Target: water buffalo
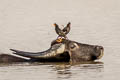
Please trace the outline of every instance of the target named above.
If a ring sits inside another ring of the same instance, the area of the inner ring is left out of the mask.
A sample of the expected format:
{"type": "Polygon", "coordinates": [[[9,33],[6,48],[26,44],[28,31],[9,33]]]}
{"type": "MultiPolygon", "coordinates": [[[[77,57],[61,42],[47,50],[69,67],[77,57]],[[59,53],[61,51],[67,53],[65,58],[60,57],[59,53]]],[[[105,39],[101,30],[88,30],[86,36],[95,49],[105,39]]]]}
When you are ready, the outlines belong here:
{"type": "Polygon", "coordinates": [[[19,55],[21,56],[30,58],[31,61],[49,62],[57,62],[61,61],[59,62],[65,61],[63,62],[68,61],[66,62],[70,61],[74,62],[87,61],[92,61],[98,59],[99,59],[103,56],[103,52],[104,50],[102,46],[92,45],[84,44],[69,40],[65,39],[62,39],[62,42],[59,42],[53,41],[51,45],[52,45],[48,50],[41,52],[35,52],[37,53],[30,52],[26,52],[17,50],[11,49],[13,52],[13,54],[19,55]]]}
{"type": "Polygon", "coordinates": [[[99,59],[103,56],[103,52],[104,50],[102,46],[94,45],[90,45],[76,42],[68,39],[66,36],[69,32],[70,30],[70,23],[68,23],[66,27],[64,29],[60,29],[58,25],[55,22],[54,26],[55,24],[55,30],[59,37],[56,40],[52,41],[51,46],[48,50],[41,52],[34,52],[36,53],[32,52],[20,51],[21,50],[9,49],[14,52],[12,53],[14,54],[25,57],[29,58],[28,60],[26,59],[14,56],[5,54],[1,54],[0,57],[0,61],[13,62],[27,62],[25,61],[30,62],[28,61],[33,62],[74,62],[89,61],[93,61],[97,59],[99,59]]]}

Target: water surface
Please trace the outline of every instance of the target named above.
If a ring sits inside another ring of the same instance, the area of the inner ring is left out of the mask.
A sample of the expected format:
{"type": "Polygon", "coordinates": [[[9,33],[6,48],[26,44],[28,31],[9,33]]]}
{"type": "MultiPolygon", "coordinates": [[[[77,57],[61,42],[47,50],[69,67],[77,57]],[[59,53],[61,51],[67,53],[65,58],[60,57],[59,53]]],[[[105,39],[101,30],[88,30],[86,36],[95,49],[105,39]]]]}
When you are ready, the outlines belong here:
{"type": "Polygon", "coordinates": [[[56,64],[58,63],[52,64],[30,63],[8,64],[0,64],[0,80],[35,80],[68,80],[66,79],[73,80],[119,80],[120,68],[120,29],[120,1],[118,0],[83,0],[59,0],[61,1],[55,0],[18,0],[0,0],[0,52],[2,53],[6,53],[11,54],[10,48],[13,48],[21,50],[30,51],[42,51],[48,49],[52,40],[56,39],[57,36],[54,30],[53,23],[58,23],[62,28],[62,25],[65,25],[70,21],[72,25],[70,33],[68,35],[69,39],[79,42],[84,43],[91,44],[100,45],[104,46],[105,50],[103,58],[98,61],[101,63],[91,63],[81,64],[81,63],[73,65],[64,63],[56,64]]]}

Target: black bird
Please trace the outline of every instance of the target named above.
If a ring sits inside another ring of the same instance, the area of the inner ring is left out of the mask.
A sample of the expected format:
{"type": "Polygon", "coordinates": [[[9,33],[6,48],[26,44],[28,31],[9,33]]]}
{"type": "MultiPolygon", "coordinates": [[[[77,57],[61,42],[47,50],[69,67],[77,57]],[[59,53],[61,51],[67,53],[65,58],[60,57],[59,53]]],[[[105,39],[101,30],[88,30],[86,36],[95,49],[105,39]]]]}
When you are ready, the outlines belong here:
{"type": "Polygon", "coordinates": [[[55,30],[58,35],[62,37],[65,37],[66,35],[63,31],[63,29],[62,31],[56,23],[53,25],[55,26],[55,30]]]}
{"type": "Polygon", "coordinates": [[[65,32],[63,33],[67,35],[70,31],[70,27],[71,23],[69,22],[66,27],[61,31],[65,32]]]}
{"type": "Polygon", "coordinates": [[[70,23],[71,25],[70,21],[65,28],[61,30],[57,24],[56,23],[54,24],[56,33],[60,36],[58,37],[62,37],[67,38],[66,36],[70,31],[70,23]]]}

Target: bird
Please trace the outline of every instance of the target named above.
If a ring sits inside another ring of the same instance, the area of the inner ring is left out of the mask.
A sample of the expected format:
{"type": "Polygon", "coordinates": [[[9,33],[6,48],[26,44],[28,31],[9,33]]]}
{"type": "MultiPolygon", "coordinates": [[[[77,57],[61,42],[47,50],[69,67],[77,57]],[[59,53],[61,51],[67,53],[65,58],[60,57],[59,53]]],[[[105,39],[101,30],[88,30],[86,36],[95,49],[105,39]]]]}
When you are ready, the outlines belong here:
{"type": "Polygon", "coordinates": [[[71,23],[70,22],[66,25],[67,26],[62,29],[58,28],[60,27],[55,23],[54,24],[56,33],[60,36],[57,37],[65,37],[63,38],[67,39],[67,36],[66,36],[70,31],[70,27],[71,23]]]}
{"type": "Polygon", "coordinates": [[[71,23],[69,22],[66,27],[62,30],[66,36],[70,31],[70,27],[71,23]]]}
{"type": "Polygon", "coordinates": [[[54,23],[56,33],[60,36],[65,37],[66,35],[63,31],[63,29],[62,31],[56,23],[54,23]]]}

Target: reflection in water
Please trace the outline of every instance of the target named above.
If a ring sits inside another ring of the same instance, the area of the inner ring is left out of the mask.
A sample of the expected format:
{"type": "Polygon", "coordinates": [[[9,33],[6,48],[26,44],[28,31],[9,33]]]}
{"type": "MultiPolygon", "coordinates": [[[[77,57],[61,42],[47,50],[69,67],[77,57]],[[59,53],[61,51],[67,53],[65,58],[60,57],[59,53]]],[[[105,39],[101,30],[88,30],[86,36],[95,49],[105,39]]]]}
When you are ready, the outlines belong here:
{"type": "Polygon", "coordinates": [[[53,65],[53,68],[55,72],[56,70],[56,75],[57,79],[67,79],[71,78],[72,74],[71,70],[70,72],[71,65],[69,64],[64,63],[64,64],[53,65]]]}
{"type": "Polygon", "coordinates": [[[55,70],[57,73],[57,79],[69,79],[76,78],[76,80],[78,76],[82,76],[82,78],[86,77],[84,78],[88,79],[92,78],[90,79],[94,78],[92,79],[97,78],[101,78],[102,76],[102,74],[101,74],[103,71],[104,66],[102,62],[89,62],[85,63],[79,63],[75,64],[77,63],[73,64],[61,64],[53,65],[54,72],[55,70]]]}
{"type": "Polygon", "coordinates": [[[16,80],[27,80],[25,79],[30,80],[62,80],[60,79],[64,80],[67,79],[72,80],[76,80],[83,79],[92,80],[96,79],[98,80],[102,78],[103,74],[104,64],[101,62],[94,62],[78,63],[41,63],[35,62],[37,63],[22,63],[6,64],[0,64],[0,75],[4,75],[0,77],[0,79],[5,80],[10,79],[8,80],[13,80],[17,78],[19,78],[16,80]]]}

